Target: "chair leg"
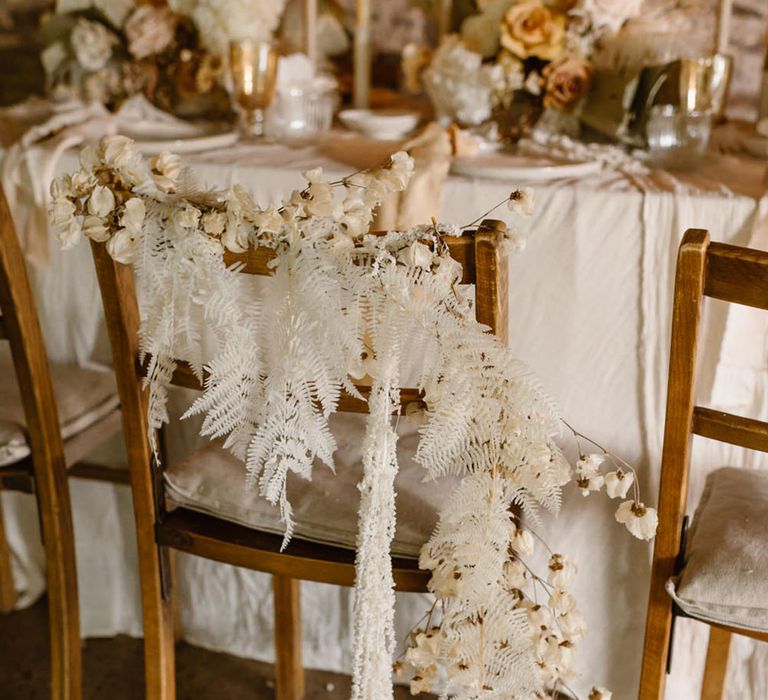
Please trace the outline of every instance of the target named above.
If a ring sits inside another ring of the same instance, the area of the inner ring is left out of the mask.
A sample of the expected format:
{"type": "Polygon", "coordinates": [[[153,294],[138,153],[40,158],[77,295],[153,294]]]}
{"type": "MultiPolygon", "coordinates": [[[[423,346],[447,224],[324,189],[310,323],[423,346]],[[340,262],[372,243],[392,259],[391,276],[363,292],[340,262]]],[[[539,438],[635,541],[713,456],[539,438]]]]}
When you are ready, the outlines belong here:
{"type": "Polygon", "coordinates": [[[702,687],[701,700],[722,700],[725,686],[731,638],[731,633],[715,627],[710,627],[710,634],[703,681],[702,687]]]}
{"type": "Polygon", "coordinates": [[[156,545],[151,534],[147,537],[139,536],[139,558],[142,592],[142,602],[144,633],[145,693],[146,700],[175,700],[176,694],[175,663],[175,624],[174,586],[170,561],[170,551],[163,547],[156,545]]]}
{"type": "Polygon", "coordinates": [[[645,633],[639,700],[659,700],[663,699],[673,615],[672,602],[665,589],[665,582],[669,574],[661,561],[655,560],[653,566],[645,633]]]}
{"type": "Polygon", "coordinates": [[[276,700],[301,700],[304,696],[304,672],[302,667],[301,636],[300,590],[298,580],[282,576],[273,576],[275,626],[276,674],[276,700]]]}
{"type": "Polygon", "coordinates": [[[0,500],[0,614],[8,614],[14,610],[17,597],[13,580],[13,573],[11,563],[11,556],[6,537],[2,509],[2,504],[0,500]]]}
{"type": "Polygon", "coordinates": [[[36,490],[42,537],[45,550],[51,657],[51,700],[80,700],[82,693],[82,661],[75,551],[68,485],[62,461],[61,466],[53,464],[44,469],[36,469],[36,490]]]}

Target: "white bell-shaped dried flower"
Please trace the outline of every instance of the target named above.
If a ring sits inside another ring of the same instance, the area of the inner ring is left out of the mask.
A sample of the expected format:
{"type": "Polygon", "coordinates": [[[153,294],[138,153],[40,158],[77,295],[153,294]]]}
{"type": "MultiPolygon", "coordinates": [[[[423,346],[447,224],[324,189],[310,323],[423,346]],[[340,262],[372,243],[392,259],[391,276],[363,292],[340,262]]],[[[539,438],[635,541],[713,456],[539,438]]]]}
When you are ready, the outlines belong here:
{"type": "Polygon", "coordinates": [[[411,245],[406,248],[400,253],[399,257],[408,267],[415,268],[430,269],[434,258],[434,255],[428,246],[418,241],[414,241],[411,245]]]}
{"type": "Polygon", "coordinates": [[[517,558],[505,561],[504,566],[504,584],[509,589],[522,589],[526,585],[527,577],[527,571],[525,565],[517,558]]]}
{"type": "Polygon", "coordinates": [[[62,249],[66,250],[72,248],[78,244],[82,237],[82,227],[79,221],[72,217],[70,220],[62,224],[58,228],[57,237],[61,244],[62,249]]]}
{"type": "Polygon", "coordinates": [[[569,612],[575,609],[576,603],[574,596],[569,592],[562,590],[554,590],[550,596],[548,603],[549,607],[559,611],[561,613],[569,612]]]}
{"type": "Polygon", "coordinates": [[[89,214],[96,217],[105,218],[113,211],[115,204],[115,198],[113,193],[107,186],[97,185],[94,188],[88,200],[87,207],[89,214]]]}
{"type": "Polygon", "coordinates": [[[141,154],[136,150],[134,140],[121,135],[106,136],[101,141],[99,153],[102,161],[105,165],[118,171],[121,176],[131,185],[139,185],[145,181],[148,170],[147,166],[141,154]]]}
{"type": "Polygon", "coordinates": [[[72,193],[77,197],[84,197],[91,193],[97,185],[97,180],[90,171],[81,170],[74,173],[71,177],[71,183],[72,193]]]}
{"type": "Polygon", "coordinates": [[[52,201],[64,199],[75,196],[74,190],[72,184],[72,176],[68,174],[63,175],[63,176],[56,178],[51,182],[50,191],[52,201]]]}
{"type": "Polygon", "coordinates": [[[549,607],[536,604],[528,609],[528,618],[531,625],[536,630],[548,629],[552,627],[553,621],[553,616],[549,607]]]}
{"type": "Polygon", "coordinates": [[[632,472],[625,472],[619,468],[616,471],[605,474],[605,485],[607,495],[611,498],[625,498],[634,481],[634,476],[632,472]]]}
{"type": "Polygon", "coordinates": [[[141,198],[133,197],[125,202],[123,212],[119,220],[119,224],[125,229],[129,231],[132,236],[138,235],[142,228],[146,213],[146,207],[144,202],[141,198]]]}
{"type": "Polygon", "coordinates": [[[201,216],[201,211],[193,205],[186,203],[181,209],[176,212],[175,218],[175,222],[181,227],[189,229],[197,229],[201,216]]]}
{"type": "Polygon", "coordinates": [[[398,151],[390,156],[389,165],[377,173],[378,177],[390,187],[393,192],[403,191],[406,187],[413,173],[414,167],[414,162],[411,156],[404,151],[398,151]]]}
{"type": "Polygon", "coordinates": [[[88,172],[93,172],[101,163],[101,159],[99,154],[99,150],[95,144],[88,144],[81,149],[79,156],[79,161],[82,169],[88,172]]]}
{"type": "Polygon", "coordinates": [[[527,241],[526,237],[520,232],[512,227],[508,227],[501,245],[501,249],[504,254],[510,254],[523,251],[525,249],[527,241]]]}
{"type": "Polygon", "coordinates": [[[203,230],[206,234],[219,237],[225,230],[227,218],[223,212],[215,211],[211,211],[203,214],[200,221],[203,230]]]}
{"type": "Polygon", "coordinates": [[[278,234],[281,230],[284,224],[284,220],[280,213],[274,206],[270,206],[253,218],[255,225],[261,233],[278,234]]]}
{"type": "Polygon", "coordinates": [[[578,477],[576,483],[584,497],[588,496],[592,492],[596,492],[600,491],[604,484],[604,476],[598,474],[594,475],[578,477]]]}
{"type": "Polygon", "coordinates": [[[547,577],[548,583],[559,589],[564,589],[571,584],[576,572],[576,566],[564,555],[556,553],[550,557],[548,565],[549,571],[547,577]]]}
{"type": "Polygon", "coordinates": [[[110,235],[110,231],[103,219],[97,216],[88,216],[84,219],[82,231],[85,236],[90,239],[97,242],[103,242],[109,239],[110,235]]]}
{"type": "Polygon", "coordinates": [[[612,700],[612,692],[607,689],[603,687],[593,687],[590,691],[587,700],[612,700]]]}
{"type": "Polygon", "coordinates": [[[410,682],[410,691],[412,695],[417,695],[421,693],[429,693],[434,689],[438,680],[438,670],[436,664],[419,670],[410,682]]]}
{"type": "Polygon", "coordinates": [[[639,539],[648,540],[652,539],[655,535],[658,524],[658,516],[656,510],[652,508],[646,507],[641,503],[637,503],[633,500],[627,500],[622,503],[616,512],[615,517],[618,522],[625,524],[630,533],[639,539]]]}
{"type": "Polygon", "coordinates": [[[524,218],[530,217],[534,211],[535,200],[534,189],[526,187],[512,191],[508,200],[508,207],[511,211],[524,218]]]}
{"type": "Polygon", "coordinates": [[[54,201],[51,207],[50,214],[52,222],[58,227],[69,227],[74,219],[76,210],[75,204],[68,199],[62,198],[54,201]]]}
{"type": "Polygon", "coordinates": [[[516,552],[524,556],[533,554],[535,546],[534,536],[527,530],[518,527],[510,541],[510,547],[516,552]]]}
{"type": "Polygon", "coordinates": [[[605,455],[601,453],[592,453],[588,455],[581,455],[576,464],[576,472],[579,477],[587,477],[595,475],[599,473],[599,469],[605,460],[605,455]]]}
{"type": "Polygon", "coordinates": [[[150,167],[153,181],[159,190],[169,193],[175,192],[181,172],[181,160],[178,155],[164,151],[150,159],[150,167]]]}
{"type": "Polygon", "coordinates": [[[117,262],[125,264],[130,264],[134,260],[138,247],[138,242],[128,229],[123,228],[119,230],[107,241],[106,246],[109,255],[117,262]]]}
{"type": "Polygon", "coordinates": [[[427,668],[437,664],[441,655],[441,647],[444,640],[439,628],[433,627],[425,631],[419,632],[413,637],[413,643],[407,650],[405,656],[406,661],[412,665],[418,670],[423,668],[427,668]]]}
{"type": "Polygon", "coordinates": [[[554,450],[551,455],[551,467],[549,471],[550,475],[554,478],[557,485],[562,486],[570,482],[572,477],[572,469],[570,464],[563,454],[558,450],[554,450]]]}
{"type": "Polygon", "coordinates": [[[557,626],[566,638],[573,641],[581,639],[586,635],[586,624],[583,615],[577,610],[574,609],[562,614],[557,617],[557,626]]]}

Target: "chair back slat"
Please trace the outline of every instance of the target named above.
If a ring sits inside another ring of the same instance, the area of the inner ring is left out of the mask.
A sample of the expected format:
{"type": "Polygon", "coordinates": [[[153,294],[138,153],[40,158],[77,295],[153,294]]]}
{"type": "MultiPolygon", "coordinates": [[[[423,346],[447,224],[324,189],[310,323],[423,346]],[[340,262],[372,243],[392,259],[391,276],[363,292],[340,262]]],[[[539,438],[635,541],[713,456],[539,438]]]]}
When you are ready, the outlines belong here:
{"type": "Polygon", "coordinates": [[[5,326],[4,318],[0,314],[0,340],[6,340],[8,339],[8,335],[5,326]]]}
{"type": "Polygon", "coordinates": [[[703,437],[758,451],[768,452],[768,424],[758,420],[743,417],[703,407],[695,406],[693,414],[692,432],[703,437]]]}
{"type": "Polygon", "coordinates": [[[9,341],[24,411],[31,451],[63,468],[63,447],[59,427],[59,423],[47,355],[23,256],[4,192],[0,189],[0,309],[2,313],[0,328],[3,337],[9,341]]]}
{"type": "Polygon", "coordinates": [[[768,253],[719,243],[711,243],[708,248],[704,295],[725,301],[768,310],[768,253]]]}
{"type": "MultiPolygon", "coordinates": [[[[268,266],[275,256],[274,250],[264,247],[252,247],[242,253],[234,253],[230,251],[225,251],[224,260],[227,265],[242,264],[240,271],[247,274],[269,276],[274,271],[268,266]]],[[[460,237],[447,237],[443,239],[447,245],[452,257],[462,265],[463,273],[462,284],[474,284],[476,280],[475,253],[475,231],[468,231],[460,237]]],[[[502,222],[496,221],[483,222],[481,226],[488,225],[488,232],[493,233],[498,230],[503,236],[506,227],[502,222]]]]}
{"type": "MultiPolygon", "coordinates": [[[[476,319],[489,327],[494,334],[506,344],[508,332],[508,267],[506,255],[502,252],[501,243],[506,232],[506,225],[501,221],[485,220],[476,231],[468,231],[460,237],[447,237],[443,239],[447,245],[452,258],[462,264],[463,272],[462,283],[476,285],[476,319]]],[[[241,264],[240,273],[268,276],[274,273],[268,263],[275,258],[272,248],[252,247],[243,253],[225,252],[224,259],[227,265],[241,264]]],[[[174,386],[201,391],[207,378],[204,371],[202,383],[186,362],[178,360],[171,382],[174,386]]],[[[354,397],[342,390],[337,410],[344,412],[365,413],[369,410],[367,402],[354,397]]],[[[403,388],[400,392],[401,413],[405,414],[411,404],[423,405],[421,392],[414,388],[403,388]]],[[[135,368],[136,376],[142,378],[147,377],[148,357],[142,362],[138,362],[138,348],[134,345],[135,368]]],[[[138,327],[134,288],[131,280],[130,293],[133,299],[130,326],[138,327]]],[[[355,385],[361,395],[366,399],[371,387],[364,385],[355,385]]],[[[106,265],[108,261],[103,260],[101,264],[106,265]]]]}

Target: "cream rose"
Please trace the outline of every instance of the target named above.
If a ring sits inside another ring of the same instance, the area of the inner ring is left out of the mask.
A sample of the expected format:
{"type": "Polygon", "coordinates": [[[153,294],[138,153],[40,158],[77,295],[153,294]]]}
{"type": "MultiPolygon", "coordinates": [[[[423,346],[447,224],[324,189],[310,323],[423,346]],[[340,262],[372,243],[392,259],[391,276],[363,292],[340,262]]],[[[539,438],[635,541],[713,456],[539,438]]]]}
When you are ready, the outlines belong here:
{"type": "Polygon", "coordinates": [[[176,16],[168,7],[159,8],[148,5],[143,5],[135,10],[126,22],[124,30],[128,41],[128,48],[131,54],[139,60],[161,52],[168,47],[175,35],[176,23],[176,16]]]}
{"type": "Polygon", "coordinates": [[[502,21],[501,43],[504,48],[523,59],[533,56],[546,60],[553,60],[559,56],[562,50],[565,37],[566,17],[546,7],[538,0],[527,0],[509,8],[502,21]]]}
{"type": "Polygon", "coordinates": [[[562,57],[546,66],[543,71],[543,76],[545,81],[544,106],[564,111],[570,111],[586,93],[588,88],[592,70],[590,63],[581,57],[570,54],[562,57]]]}
{"type": "Polygon", "coordinates": [[[116,41],[116,37],[101,23],[80,18],[76,22],[71,35],[71,45],[79,64],[87,71],[97,71],[104,67],[112,56],[112,48],[116,41]]]}

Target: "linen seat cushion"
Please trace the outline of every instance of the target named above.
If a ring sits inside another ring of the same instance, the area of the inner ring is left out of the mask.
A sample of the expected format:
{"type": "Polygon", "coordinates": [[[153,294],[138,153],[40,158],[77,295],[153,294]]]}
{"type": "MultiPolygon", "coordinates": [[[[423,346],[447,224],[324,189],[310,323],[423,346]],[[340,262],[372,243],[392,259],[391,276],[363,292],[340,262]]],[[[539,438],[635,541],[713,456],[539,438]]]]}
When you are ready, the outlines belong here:
{"type": "Polygon", "coordinates": [[[768,472],[726,467],[710,474],[689,531],[684,568],[680,575],[666,583],[669,593],[686,614],[701,620],[751,630],[768,632],[768,472]]]}
{"type": "MultiPolygon", "coordinates": [[[[356,546],[357,514],[360,498],[357,485],[362,476],[362,450],[365,415],[339,413],[331,416],[330,425],[337,442],[334,458],[336,473],[320,462],[314,463],[311,483],[291,473],[288,478],[287,495],[292,507],[295,524],[294,537],[352,549],[356,546]]],[[[185,460],[165,470],[166,493],[174,504],[265,532],[283,535],[286,526],[280,520],[279,507],[271,505],[254,489],[246,489],[246,472],[243,462],[221,447],[221,442],[212,442],[185,460]]],[[[398,449],[399,473],[396,479],[397,526],[392,548],[392,555],[413,558],[418,557],[421,547],[429,538],[437,521],[437,513],[458,483],[458,477],[443,477],[434,482],[422,483],[428,473],[413,458],[419,439],[416,421],[402,416],[398,425],[398,449]]]]}
{"type": "MultiPolygon", "coordinates": [[[[51,374],[63,439],[73,437],[116,409],[120,404],[113,373],[87,369],[73,365],[50,364],[51,374]]],[[[4,352],[0,358],[0,466],[6,466],[30,455],[30,449],[25,436],[26,422],[14,368],[9,353],[4,352]]]]}

